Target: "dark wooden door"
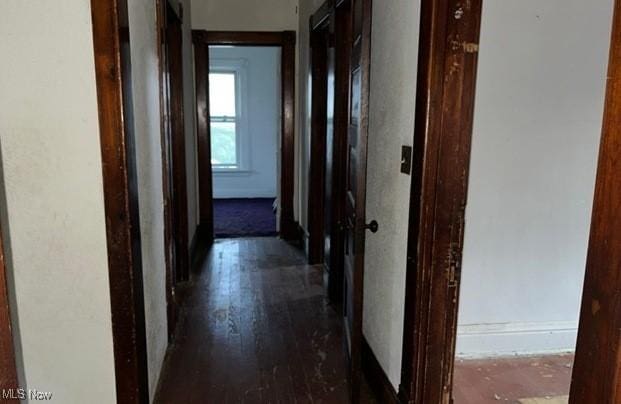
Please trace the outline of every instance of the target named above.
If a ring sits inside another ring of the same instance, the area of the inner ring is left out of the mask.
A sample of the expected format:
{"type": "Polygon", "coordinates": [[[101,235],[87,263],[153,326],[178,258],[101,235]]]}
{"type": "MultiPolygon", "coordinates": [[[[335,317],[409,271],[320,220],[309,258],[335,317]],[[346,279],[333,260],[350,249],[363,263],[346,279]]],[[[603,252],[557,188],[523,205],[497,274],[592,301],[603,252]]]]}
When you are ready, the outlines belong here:
{"type": "Polygon", "coordinates": [[[167,9],[167,21],[166,34],[167,50],[169,98],[170,150],[171,164],[169,165],[172,188],[173,234],[175,250],[176,279],[182,281],[187,280],[189,276],[188,215],[185,143],[183,99],[182,38],[182,22],[180,18],[180,12],[168,4],[167,9]]]}
{"type": "Polygon", "coordinates": [[[335,219],[334,211],[336,203],[334,192],[335,172],[334,152],[335,130],[334,132],[335,90],[335,52],[329,31],[325,37],[326,65],[325,85],[326,83],[326,121],[325,125],[326,129],[325,136],[326,140],[325,147],[325,170],[324,193],[324,223],[323,242],[324,260],[329,276],[329,288],[332,289],[332,280],[333,276],[332,272],[336,270],[333,266],[333,260],[332,241],[335,235],[334,229],[335,219]]]}
{"type": "Polygon", "coordinates": [[[364,257],[366,222],[365,211],[368,120],[371,24],[371,0],[351,0],[352,20],[352,42],[350,73],[350,96],[349,129],[347,145],[347,161],[345,187],[346,192],[344,216],[345,223],[344,286],[344,318],[347,346],[349,355],[352,402],[358,402],[361,376],[362,311],[364,267],[364,257]]]}

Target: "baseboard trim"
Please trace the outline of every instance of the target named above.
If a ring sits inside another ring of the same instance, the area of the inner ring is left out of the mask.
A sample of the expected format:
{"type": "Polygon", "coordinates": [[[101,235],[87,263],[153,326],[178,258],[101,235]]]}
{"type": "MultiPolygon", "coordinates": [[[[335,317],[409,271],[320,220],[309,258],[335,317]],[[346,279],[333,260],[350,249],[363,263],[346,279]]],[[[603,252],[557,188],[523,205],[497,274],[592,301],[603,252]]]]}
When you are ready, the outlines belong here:
{"type": "Polygon", "coordinates": [[[456,352],[458,357],[462,359],[470,359],[522,355],[553,354],[572,351],[575,347],[577,334],[577,323],[573,321],[555,322],[510,323],[490,324],[460,325],[458,331],[456,352]]]}
{"type": "Polygon", "coordinates": [[[380,403],[391,404],[396,404],[400,403],[397,393],[389,380],[364,336],[362,337],[362,369],[365,377],[371,389],[380,403]]]}

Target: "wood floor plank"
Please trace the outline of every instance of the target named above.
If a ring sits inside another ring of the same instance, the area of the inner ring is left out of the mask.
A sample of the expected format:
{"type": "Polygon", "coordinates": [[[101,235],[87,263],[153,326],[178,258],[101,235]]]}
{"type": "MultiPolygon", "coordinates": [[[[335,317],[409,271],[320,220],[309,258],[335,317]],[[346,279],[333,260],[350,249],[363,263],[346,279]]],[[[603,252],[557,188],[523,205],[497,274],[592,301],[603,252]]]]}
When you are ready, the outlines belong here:
{"type": "MultiPolygon", "coordinates": [[[[306,266],[303,252],[277,238],[219,239],[205,257],[184,295],[174,346],[169,350],[155,403],[329,403],[344,404],[348,403],[347,370],[343,347],[343,332],[339,309],[330,306],[324,291],[322,267],[306,266]]],[[[363,402],[375,402],[371,396],[365,396],[363,402]]]]}

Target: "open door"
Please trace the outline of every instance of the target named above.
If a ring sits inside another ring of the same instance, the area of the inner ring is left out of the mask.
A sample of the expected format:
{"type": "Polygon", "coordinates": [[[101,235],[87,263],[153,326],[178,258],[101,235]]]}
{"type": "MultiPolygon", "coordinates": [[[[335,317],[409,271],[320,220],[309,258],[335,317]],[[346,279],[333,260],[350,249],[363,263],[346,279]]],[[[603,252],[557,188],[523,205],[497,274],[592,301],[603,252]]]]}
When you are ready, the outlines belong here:
{"type": "MultiPolygon", "coordinates": [[[[352,23],[352,50],[351,55],[350,80],[349,133],[347,144],[347,161],[345,185],[346,192],[344,214],[345,251],[344,256],[344,299],[343,310],[347,348],[349,356],[351,399],[354,403],[358,402],[360,392],[361,370],[362,318],[365,234],[366,228],[377,231],[377,223],[367,225],[365,220],[368,120],[369,98],[371,22],[371,0],[350,0],[352,23]]],[[[338,3],[337,7],[347,7],[348,1],[338,3]]]]}
{"type": "Polygon", "coordinates": [[[158,20],[160,47],[159,53],[160,61],[160,88],[162,143],[162,169],[165,221],[164,235],[165,240],[167,311],[169,340],[172,340],[178,314],[177,299],[175,293],[177,282],[189,279],[188,219],[184,120],[183,115],[183,93],[181,11],[181,6],[172,4],[167,0],[162,0],[158,5],[158,20]]]}

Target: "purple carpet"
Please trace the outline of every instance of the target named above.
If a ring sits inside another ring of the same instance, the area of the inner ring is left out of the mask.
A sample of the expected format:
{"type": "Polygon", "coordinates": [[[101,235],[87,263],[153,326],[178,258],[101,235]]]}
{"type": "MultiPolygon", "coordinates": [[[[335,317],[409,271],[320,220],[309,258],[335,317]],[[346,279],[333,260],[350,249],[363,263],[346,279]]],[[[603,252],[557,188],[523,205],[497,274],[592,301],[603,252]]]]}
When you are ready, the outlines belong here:
{"type": "Polygon", "coordinates": [[[274,198],[262,198],[240,199],[236,198],[234,199],[214,199],[214,219],[215,237],[220,238],[247,237],[260,236],[273,236],[277,235],[276,226],[276,218],[273,208],[274,198]]]}

